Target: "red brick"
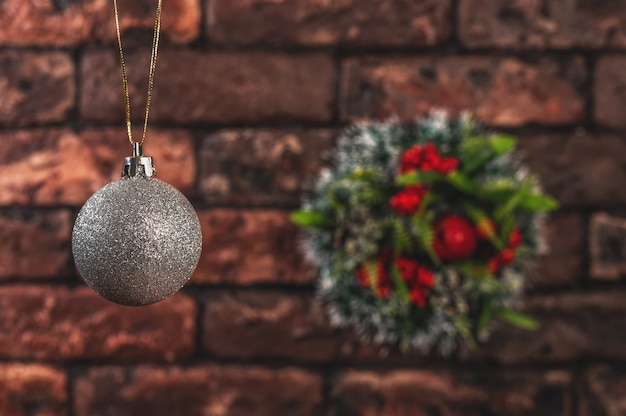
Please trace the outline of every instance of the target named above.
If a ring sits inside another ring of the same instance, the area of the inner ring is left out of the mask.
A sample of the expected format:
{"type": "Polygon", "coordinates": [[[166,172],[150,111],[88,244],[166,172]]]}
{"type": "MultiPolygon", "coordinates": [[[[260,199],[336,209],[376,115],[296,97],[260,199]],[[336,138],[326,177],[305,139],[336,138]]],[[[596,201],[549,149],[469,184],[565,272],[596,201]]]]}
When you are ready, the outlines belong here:
{"type": "Polygon", "coordinates": [[[299,233],[297,227],[291,223],[288,212],[272,210],[256,211],[219,210],[198,212],[203,234],[203,252],[193,281],[197,283],[234,283],[244,285],[263,283],[283,283],[298,284],[309,283],[314,279],[315,274],[312,267],[305,263],[299,249],[299,233]]]}
{"type": "Polygon", "coordinates": [[[528,165],[539,175],[545,191],[556,198],[566,207],[580,207],[615,206],[626,203],[626,188],[621,184],[626,183],[626,172],[623,167],[623,156],[626,152],[626,143],[621,136],[606,134],[593,135],[582,130],[569,134],[542,134],[520,137],[519,146],[528,165]]]}
{"type": "Polygon", "coordinates": [[[269,205],[288,204],[295,205],[299,204],[302,192],[311,190],[318,173],[334,144],[333,132],[326,130],[227,130],[219,131],[206,137],[201,150],[201,167],[200,191],[207,202],[215,204],[269,205]]]}
{"type": "MultiPolygon", "coordinates": [[[[77,2],[57,2],[53,0],[32,1],[8,0],[0,3],[0,45],[35,46],[74,46],[94,41],[112,41],[115,37],[112,1],[84,0],[77,2]]],[[[201,10],[199,0],[170,0],[164,2],[162,31],[165,38],[171,41],[181,43],[195,39],[199,34],[201,10]]],[[[120,0],[120,23],[124,31],[140,29],[150,32],[153,27],[157,1],[152,2],[131,0],[120,0]]]]}
{"type": "MultiPolygon", "coordinates": [[[[239,53],[231,52],[204,53],[187,50],[164,49],[160,52],[151,117],[153,121],[181,123],[209,123],[256,122],[269,120],[323,122],[330,120],[332,103],[334,99],[335,72],[330,57],[322,54],[302,54],[291,56],[276,53],[258,52],[239,53]]],[[[83,83],[81,91],[81,117],[91,121],[121,121],[124,115],[118,58],[113,51],[88,53],[82,61],[81,76],[83,83]]],[[[146,49],[127,55],[132,103],[137,120],[143,116],[139,110],[145,103],[146,77],[150,54],[146,49]]]]}
{"type": "Polygon", "coordinates": [[[451,30],[451,0],[392,1],[382,0],[371,0],[365,3],[355,0],[333,1],[295,0],[266,1],[262,0],[215,0],[207,3],[207,30],[210,41],[222,44],[252,45],[257,44],[320,46],[340,45],[346,46],[432,46],[440,43],[449,37],[451,30]]]}
{"type": "Polygon", "coordinates": [[[585,101],[582,89],[586,78],[586,71],[583,60],[577,57],[560,62],[545,58],[535,62],[527,62],[514,58],[467,57],[392,58],[380,57],[352,58],[343,63],[341,114],[343,119],[351,121],[366,118],[384,118],[395,115],[404,120],[427,114],[434,108],[442,108],[454,113],[470,111],[481,121],[491,125],[512,127],[533,123],[553,125],[583,122],[585,109],[585,101]]]}
{"type": "Polygon", "coordinates": [[[223,357],[252,358],[256,357],[289,358],[319,361],[329,360],[340,353],[345,341],[341,331],[334,330],[328,325],[322,305],[310,296],[302,295],[293,295],[277,292],[238,292],[216,291],[206,296],[203,326],[203,345],[206,352],[223,357]]]}
{"type": "Polygon", "coordinates": [[[66,416],[67,410],[66,377],[64,373],[52,367],[34,364],[9,364],[0,364],[0,413],[4,416],[66,416]]]}
{"type": "Polygon", "coordinates": [[[575,2],[539,1],[464,0],[459,3],[459,36],[462,42],[473,48],[485,48],[494,47],[512,49],[560,49],[583,48],[589,49],[610,48],[622,48],[626,46],[626,34],[624,30],[626,6],[623,2],[607,2],[579,1],[575,2]]]}
{"type": "Polygon", "coordinates": [[[250,359],[258,358],[287,359],[315,362],[327,362],[337,360],[344,362],[378,365],[409,366],[428,365],[434,357],[416,353],[401,352],[397,349],[386,346],[378,346],[360,341],[353,328],[337,328],[330,325],[327,313],[322,302],[311,293],[296,294],[274,290],[255,291],[243,290],[237,291],[217,290],[204,296],[203,335],[204,351],[208,354],[225,358],[250,359]]]}
{"type": "Polygon", "coordinates": [[[72,224],[72,217],[69,211],[42,212],[27,210],[11,210],[0,213],[0,267],[0,279],[15,278],[25,279],[32,278],[53,278],[64,274],[68,269],[70,255],[69,246],[72,224]]]}
{"type": "Polygon", "coordinates": [[[19,359],[71,360],[104,359],[123,361],[171,361],[189,356],[194,348],[196,306],[186,295],[179,294],[158,304],[140,308],[123,307],[109,302],[97,296],[91,289],[84,287],[74,289],[32,286],[3,286],[0,290],[0,357],[19,359]]]}
{"type": "Polygon", "coordinates": [[[74,82],[74,66],[68,54],[59,52],[28,52],[7,50],[0,52],[0,98],[0,125],[24,125],[66,121],[68,115],[74,104],[76,86],[74,82]]]}
{"type": "Polygon", "coordinates": [[[626,359],[626,336],[623,330],[626,310],[625,293],[617,289],[610,292],[590,292],[545,296],[528,299],[525,303],[524,311],[539,321],[541,328],[537,331],[528,331],[515,328],[502,324],[492,334],[489,343],[472,353],[468,353],[467,359],[487,358],[506,363],[537,362],[571,362],[588,357],[602,357],[606,359],[626,359]]]}
{"type": "Polygon", "coordinates": [[[571,213],[555,213],[548,218],[545,227],[545,240],[547,249],[545,253],[539,256],[537,263],[529,268],[530,287],[545,287],[574,286],[580,283],[586,273],[584,260],[586,248],[586,230],[585,221],[582,215],[571,213]]]}
{"type": "MultiPolygon", "coordinates": [[[[196,39],[200,35],[201,17],[201,0],[169,0],[163,2],[161,34],[168,41],[176,43],[187,43],[196,39]]],[[[153,30],[157,2],[153,1],[119,0],[120,24],[124,31],[143,30],[151,35],[153,30]]],[[[112,1],[107,4],[101,3],[99,12],[92,21],[92,32],[91,39],[95,38],[102,41],[112,41],[116,38],[113,14],[112,1]]],[[[84,40],[89,41],[90,37],[84,40]]]]}
{"type": "Polygon", "coordinates": [[[618,280],[626,274],[626,263],[624,260],[624,254],[626,251],[626,218],[622,215],[612,215],[604,212],[594,214],[591,219],[589,235],[589,248],[591,260],[591,277],[595,279],[606,280],[618,280]]]}
{"type": "MultiPolygon", "coordinates": [[[[124,157],[132,155],[132,148],[123,129],[87,130],[78,135],[66,129],[40,129],[34,130],[20,130],[0,134],[0,205],[80,205],[97,190],[109,182],[120,178],[124,157]]],[[[158,177],[185,192],[189,193],[194,187],[196,171],[193,139],[188,133],[178,130],[150,130],[144,153],[154,157],[158,173],[158,177]]]]}
{"type": "Polygon", "coordinates": [[[336,416],[350,415],[373,416],[422,415],[470,416],[479,415],[536,416],[570,416],[572,411],[571,382],[571,374],[558,370],[537,374],[528,372],[512,371],[489,373],[481,369],[473,371],[438,369],[436,371],[422,370],[400,370],[384,373],[351,370],[341,374],[336,378],[331,393],[331,415],[336,416]]]}
{"type": "Polygon", "coordinates": [[[626,57],[620,56],[605,56],[599,58],[595,67],[593,96],[594,102],[594,119],[599,123],[611,127],[622,129],[626,127],[626,120],[624,119],[622,110],[626,105],[626,91],[624,87],[626,84],[626,75],[624,71],[626,67],[626,57]]]}
{"type": "Polygon", "coordinates": [[[131,369],[116,367],[92,368],[75,382],[74,392],[76,416],[135,416],[139,415],[162,416],[183,415],[187,416],[226,415],[231,416],[282,415],[304,416],[321,414],[322,382],[320,376],[292,368],[272,370],[251,366],[199,366],[188,369],[173,367],[142,367],[131,369]]]}
{"type": "Polygon", "coordinates": [[[586,371],[583,376],[583,381],[579,392],[580,402],[578,416],[597,416],[601,415],[614,416],[618,416],[626,414],[626,404],[624,401],[624,396],[626,385],[626,381],[623,370],[618,367],[606,365],[598,365],[592,367],[586,371]]]}

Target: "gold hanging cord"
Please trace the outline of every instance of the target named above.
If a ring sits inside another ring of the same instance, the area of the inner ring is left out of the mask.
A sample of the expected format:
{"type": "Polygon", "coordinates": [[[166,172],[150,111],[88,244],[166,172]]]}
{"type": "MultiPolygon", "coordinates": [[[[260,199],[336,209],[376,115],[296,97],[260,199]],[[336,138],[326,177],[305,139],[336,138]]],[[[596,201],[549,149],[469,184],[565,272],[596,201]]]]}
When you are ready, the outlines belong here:
{"type": "MultiPolygon", "coordinates": [[[[143,146],[147,132],[148,121],[152,97],[156,64],[160,37],[162,6],[162,0],[158,0],[154,29],[150,63],[147,98],[143,131],[142,138],[139,143],[143,146]]],[[[125,106],[125,111],[127,131],[128,137],[131,145],[136,144],[132,136],[129,88],[126,66],[122,44],[122,39],[120,25],[120,21],[117,0],[113,0],[117,36],[120,58],[125,106]]]]}

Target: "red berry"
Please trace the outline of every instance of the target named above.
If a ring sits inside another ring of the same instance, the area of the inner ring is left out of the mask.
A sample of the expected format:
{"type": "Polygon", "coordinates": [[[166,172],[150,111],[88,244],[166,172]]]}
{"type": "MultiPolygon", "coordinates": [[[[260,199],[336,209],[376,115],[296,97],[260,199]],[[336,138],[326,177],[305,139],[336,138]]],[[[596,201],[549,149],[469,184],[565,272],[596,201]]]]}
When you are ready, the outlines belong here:
{"type": "Polygon", "coordinates": [[[410,215],[416,212],[420,204],[422,199],[419,195],[410,193],[400,192],[391,198],[390,205],[393,210],[400,215],[410,215]]]}
{"type": "Polygon", "coordinates": [[[390,290],[390,286],[388,285],[380,285],[378,289],[378,293],[381,298],[386,298],[389,294],[390,290]]]}
{"type": "Polygon", "coordinates": [[[410,292],[410,297],[414,304],[420,308],[424,308],[426,305],[426,300],[428,292],[428,290],[424,288],[416,287],[417,288],[413,288],[410,292]]]}
{"type": "Polygon", "coordinates": [[[498,258],[492,258],[488,260],[488,270],[493,274],[495,274],[500,268],[500,262],[498,258]]]}
{"type": "Polygon", "coordinates": [[[408,149],[402,154],[400,164],[400,172],[404,174],[417,169],[421,161],[422,157],[422,146],[417,145],[408,149]]]}
{"type": "Polygon", "coordinates": [[[427,288],[431,288],[434,284],[434,276],[432,272],[431,272],[427,269],[421,266],[418,270],[417,279],[420,284],[426,286],[427,288]]]}
{"type": "Polygon", "coordinates": [[[420,166],[420,170],[426,172],[430,172],[435,170],[436,169],[436,165],[433,163],[429,161],[424,161],[420,166]]]}
{"type": "Polygon", "coordinates": [[[359,282],[362,286],[369,286],[369,279],[367,269],[364,267],[362,267],[357,270],[356,275],[359,282]]]}
{"type": "Polygon", "coordinates": [[[439,162],[438,171],[443,174],[447,174],[457,169],[459,164],[458,160],[454,158],[447,158],[443,159],[439,162]]]}
{"type": "Polygon", "coordinates": [[[420,163],[419,169],[426,172],[438,170],[441,162],[441,158],[436,148],[433,143],[427,143],[424,147],[421,165],[420,163]]]}
{"type": "Polygon", "coordinates": [[[393,210],[400,215],[412,215],[418,210],[419,206],[423,199],[427,189],[420,185],[410,185],[391,198],[390,205],[393,210]]]}
{"type": "Polygon", "coordinates": [[[499,255],[499,259],[502,264],[509,264],[514,260],[515,256],[515,252],[511,249],[506,248],[508,249],[503,250],[499,255]]]}
{"type": "Polygon", "coordinates": [[[443,260],[456,261],[463,260],[471,256],[475,251],[477,244],[475,232],[471,224],[463,218],[455,215],[450,215],[439,220],[435,226],[435,241],[433,247],[437,255],[443,260]]]}
{"type": "Polygon", "coordinates": [[[416,261],[400,257],[395,260],[395,265],[403,281],[408,282],[412,281],[417,272],[419,265],[416,261]]]}
{"type": "Polygon", "coordinates": [[[392,286],[392,280],[391,275],[388,268],[388,263],[382,259],[379,258],[377,265],[378,292],[379,296],[384,298],[388,296],[392,286]]]}
{"type": "Polygon", "coordinates": [[[436,147],[432,142],[429,142],[424,145],[424,153],[423,155],[424,159],[429,160],[438,160],[440,157],[439,153],[436,147]]]}
{"type": "Polygon", "coordinates": [[[523,237],[519,229],[515,228],[511,233],[508,243],[509,247],[514,249],[520,246],[523,240],[523,237]]]}

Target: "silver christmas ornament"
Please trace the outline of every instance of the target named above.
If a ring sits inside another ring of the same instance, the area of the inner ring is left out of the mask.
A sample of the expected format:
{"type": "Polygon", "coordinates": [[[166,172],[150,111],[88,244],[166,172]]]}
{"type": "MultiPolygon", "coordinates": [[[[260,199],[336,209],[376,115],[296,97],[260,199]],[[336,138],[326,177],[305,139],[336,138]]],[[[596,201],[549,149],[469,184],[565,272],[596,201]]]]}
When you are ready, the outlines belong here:
{"type": "Polygon", "coordinates": [[[175,188],[153,177],[155,173],[151,157],[143,157],[140,144],[136,142],[134,156],[125,159],[122,178],[103,187],[88,200],[79,212],[72,234],[72,250],[76,265],[85,282],[101,296],[113,302],[130,306],[148,305],[162,300],[176,293],[190,278],[198,263],[201,251],[202,238],[199,220],[190,202],[175,188]]]}

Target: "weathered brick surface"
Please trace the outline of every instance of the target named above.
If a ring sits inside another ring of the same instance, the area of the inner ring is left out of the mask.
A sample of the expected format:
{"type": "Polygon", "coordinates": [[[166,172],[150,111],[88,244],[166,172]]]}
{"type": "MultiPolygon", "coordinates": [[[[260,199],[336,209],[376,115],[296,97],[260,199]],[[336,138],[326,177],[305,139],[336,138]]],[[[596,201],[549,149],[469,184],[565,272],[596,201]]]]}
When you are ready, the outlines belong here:
{"type": "Polygon", "coordinates": [[[283,283],[300,284],[312,282],[315,276],[313,268],[305,262],[301,254],[298,228],[289,220],[289,212],[273,210],[253,211],[242,211],[218,209],[198,212],[203,234],[203,252],[192,282],[199,283],[234,283],[244,285],[263,283],[283,283]]]}
{"type": "Polygon", "coordinates": [[[74,80],[74,65],[68,53],[56,52],[29,52],[6,50],[0,52],[0,118],[0,125],[25,125],[64,121],[73,107],[76,87],[74,80]]]}
{"type": "Polygon", "coordinates": [[[353,370],[337,375],[331,393],[331,415],[336,416],[350,415],[374,416],[419,415],[470,416],[494,415],[521,416],[571,416],[572,401],[569,385],[572,375],[565,371],[551,371],[540,374],[526,372],[510,371],[493,374],[482,371],[439,370],[404,370],[381,373],[353,370]]]}
{"type": "Polygon", "coordinates": [[[581,397],[579,409],[577,415],[582,416],[618,416],[626,414],[626,404],[624,401],[624,393],[626,382],[624,375],[624,370],[622,366],[606,365],[598,365],[590,368],[584,373],[582,385],[578,393],[581,397]]]}
{"type": "Polygon", "coordinates": [[[545,233],[546,252],[539,256],[537,263],[532,266],[529,271],[530,287],[547,287],[572,286],[580,283],[586,273],[584,261],[584,255],[586,248],[586,229],[584,217],[580,214],[568,213],[557,213],[552,215],[546,220],[545,233]]]}
{"type": "Polygon", "coordinates": [[[285,357],[309,360],[328,360],[334,357],[340,352],[342,343],[340,331],[331,329],[327,323],[322,305],[310,296],[300,295],[289,295],[279,292],[242,292],[221,291],[211,293],[204,298],[205,308],[203,319],[203,346],[207,352],[225,357],[251,358],[256,357],[285,357]]]}
{"type": "MultiPolygon", "coordinates": [[[[625,1],[449,0],[166,0],[150,131],[144,151],[155,159],[159,178],[185,192],[200,212],[205,247],[191,286],[167,301],[145,308],[127,308],[107,302],[77,283],[71,257],[70,237],[73,215],[93,192],[119,176],[122,159],[132,152],[125,134],[120,73],[111,0],[0,0],[0,416],[206,416],[229,415],[400,416],[624,416],[626,287],[625,282],[626,142],[619,131],[626,130],[626,69],[625,1]],[[333,329],[322,304],[313,294],[317,271],[302,258],[298,229],[288,218],[310,188],[343,124],[395,116],[404,121],[434,110],[470,111],[486,125],[519,134],[522,157],[564,209],[547,218],[546,239],[549,250],[529,270],[530,290],[522,308],[542,324],[537,332],[527,332],[498,323],[486,345],[451,358],[408,353],[360,342],[353,328],[333,329]]],[[[119,0],[135,126],[141,128],[146,93],[150,42],[156,0],[119,0]]]]}
{"type": "Polygon", "coordinates": [[[528,165],[539,175],[545,191],[559,200],[564,207],[599,207],[616,206],[626,203],[626,187],[621,185],[626,182],[626,172],[623,168],[623,155],[626,151],[626,143],[621,136],[608,134],[593,135],[582,130],[578,130],[570,134],[539,134],[520,138],[519,147],[528,165]]]}
{"type": "Polygon", "coordinates": [[[50,278],[61,277],[68,272],[70,255],[69,246],[72,224],[72,217],[69,211],[42,212],[30,210],[7,210],[0,212],[0,280],[11,278],[50,278]]]}
{"type": "MultiPolygon", "coordinates": [[[[247,53],[204,53],[187,50],[163,49],[159,55],[159,63],[156,82],[151,116],[153,121],[184,123],[202,123],[255,122],[267,120],[288,120],[324,122],[330,121],[335,81],[334,69],[330,57],[323,54],[308,54],[291,56],[278,53],[255,52],[247,53]]],[[[87,120],[100,121],[122,120],[124,112],[120,83],[118,58],[114,51],[88,53],[83,59],[81,66],[82,87],[80,100],[81,116],[87,120]]],[[[148,49],[128,54],[127,59],[133,108],[142,108],[145,101],[146,76],[150,55],[148,49]]],[[[135,114],[139,119],[143,114],[138,110],[135,114]]]]}
{"type": "Polygon", "coordinates": [[[65,416],[67,412],[66,376],[63,372],[53,367],[34,364],[19,364],[0,364],[0,413],[4,416],[65,416]]]}
{"type": "Polygon", "coordinates": [[[310,190],[324,161],[334,144],[334,132],[327,130],[223,130],[207,136],[204,140],[200,155],[202,168],[199,190],[208,203],[254,205],[298,204],[303,191],[310,190]]]}
{"type": "MultiPolygon", "coordinates": [[[[200,34],[201,18],[201,2],[197,0],[169,0],[163,2],[161,34],[168,41],[176,43],[187,43],[197,38],[200,34]]],[[[119,0],[120,26],[126,32],[141,30],[151,35],[154,24],[157,2],[148,0],[119,0]]],[[[85,38],[84,42],[91,42],[94,38],[100,41],[112,41],[116,38],[113,17],[112,2],[105,3],[99,2],[101,6],[91,22],[92,28],[92,34],[85,38]]],[[[125,35],[124,39],[129,38],[125,35]]]]}
{"type": "Polygon", "coordinates": [[[582,89],[586,78],[586,70],[582,59],[574,58],[563,61],[542,58],[536,62],[527,62],[514,58],[469,57],[388,58],[380,57],[352,58],[344,62],[341,86],[341,114],[344,121],[371,117],[384,118],[395,115],[405,120],[426,114],[434,108],[444,108],[453,112],[471,111],[480,121],[499,126],[518,126],[530,123],[551,124],[577,123],[584,119],[585,102],[582,89]]]}
{"type": "Polygon", "coordinates": [[[461,41],[471,47],[485,48],[494,47],[512,49],[558,49],[581,48],[593,49],[602,48],[623,48],[626,44],[626,32],[624,28],[624,15],[626,11],[626,4],[620,1],[614,2],[581,1],[571,2],[549,1],[482,0],[464,0],[459,3],[459,33],[461,41]]]}
{"type": "Polygon", "coordinates": [[[591,219],[589,235],[589,247],[591,263],[591,277],[596,279],[607,280],[619,280],[622,276],[626,275],[626,219],[623,215],[619,216],[606,213],[595,213],[591,219]]]}
{"type": "Polygon", "coordinates": [[[626,75],[623,70],[626,66],[626,57],[607,55],[599,58],[596,64],[594,76],[593,93],[594,105],[594,117],[597,122],[604,125],[615,128],[626,128],[626,119],[622,110],[626,105],[626,75]]]}
{"type": "Polygon", "coordinates": [[[377,0],[362,2],[355,0],[328,1],[306,0],[285,0],[268,2],[264,0],[215,0],[207,3],[207,30],[210,41],[227,44],[251,45],[256,44],[320,46],[334,45],[351,46],[433,46],[447,39],[451,32],[451,0],[401,0],[397,1],[377,0]]]}
{"type": "Polygon", "coordinates": [[[279,415],[308,416],[321,415],[322,383],[320,376],[299,370],[290,368],[271,370],[258,367],[222,366],[198,366],[191,369],[147,367],[128,369],[117,367],[92,368],[77,380],[74,389],[76,416],[135,416],[140,415],[163,416],[183,415],[189,416],[224,415],[232,416],[279,415]]]}
{"type": "MultiPolygon", "coordinates": [[[[120,178],[124,157],[132,155],[132,149],[123,129],[85,130],[79,135],[67,129],[37,129],[28,131],[18,130],[0,134],[0,205],[80,205],[96,191],[109,182],[120,178]]],[[[179,130],[150,130],[144,153],[154,157],[158,173],[158,177],[184,192],[190,193],[194,187],[196,171],[193,140],[187,132],[179,130]]]]}
{"type": "Polygon", "coordinates": [[[3,286],[0,290],[0,357],[18,359],[70,360],[101,359],[128,361],[143,361],[147,360],[170,361],[186,357],[194,350],[195,318],[196,308],[192,300],[185,295],[179,294],[163,302],[143,308],[133,308],[116,305],[98,297],[90,288],[82,287],[76,289],[30,286],[3,286]]]}
{"type": "Polygon", "coordinates": [[[527,331],[503,325],[494,331],[487,345],[472,354],[471,359],[482,357],[493,359],[505,363],[532,362],[570,362],[587,357],[600,357],[616,359],[624,359],[626,355],[626,337],[623,330],[626,313],[626,294],[622,291],[615,290],[603,292],[583,292],[540,297],[528,299],[525,303],[525,311],[540,322],[541,328],[537,331],[527,331]]]}
{"type": "MultiPolygon", "coordinates": [[[[47,45],[54,46],[75,46],[96,41],[112,41],[115,37],[112,2],[97,0],[90,0],[63,2],[48,0],[34,1],[8,0],[0,3],[0,45],[37,46],[47,45]]],[[[171,0],[164,2],[162,29],[165,38],[175,42],[187,42],[197,37],[199,32],[201,11],[198,0],[171,0]]],[[[152,30],[156,8],[156,2],[129,0],[120,0],[120,23],[123,30],[135,29],[152,30]]]]}
{"type": "Polygon", "coordinates": [[[343,362],[379,365],[383,363],[398,365],[423,365],[432,362],[433,358],[415,353],[401,353],[398,349],[363,343],[351,328],[332,328],[322,302],[311,293],[305,294],[298,294],[273,290],[258,291],[242,290],[220,290],[211,292],[203,297],[204,312],[203,319],[203,345],[206,353],[225,358],[254,359],[258,360],[280,358],[302,361],[323,362],[338,360],[343,362]]]}

